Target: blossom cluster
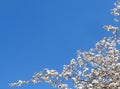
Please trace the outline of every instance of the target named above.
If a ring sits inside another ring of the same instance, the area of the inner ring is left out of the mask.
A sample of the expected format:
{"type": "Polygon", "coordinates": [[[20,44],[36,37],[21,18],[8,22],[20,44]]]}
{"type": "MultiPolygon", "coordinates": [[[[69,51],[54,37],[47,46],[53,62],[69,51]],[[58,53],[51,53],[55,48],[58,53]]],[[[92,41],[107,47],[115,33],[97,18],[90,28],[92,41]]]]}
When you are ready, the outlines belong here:
{"type": "Polygon", "coordinates": [[[73,59],[71,60],[69,65],[65,65],[63,66],[63,70],[60,74],[58,71],[54,70],[50,70],[46,68],[42,71],[34,74],[32,79],[27,81],[24,81],[20,80],[16,83],[11,83],[10,86],[19,86],[23,84],[27,84],[31,82],[33,83],[46,82],[50,84],[54,87],[56,87],[59,89],[70,89],[68,85],[69,84],[65,84],[64,81],[71,80],[73,83],[75,88],[78,89],[120,89],[120,52],[117,48],[116,50],[116,46],[120,44],[120,37],[113,36],[111,37],[104,37],[103,39],[96,43],[95,48],[93,48],[86,52],[82,52],[81,50],[78,50],[78,55],[76,59],[73,59]]]}
{"type": "Polygon", "coordinates": [[[119,22],[118,16],[119,18],[120,14],[120,0],[117,0],[114,4],[115,6],[116,7],[111,10],[111,14],[115,16],[114,20],[115,22],[119,22]]]}
{"type": "MultiPolygon", "coordinates": [[[[31,82],[34,83],[46,82],[59,89],[71,89],[67,83],[66,82],[67,80],[72,81],[74,88],[79,89],[120,89],[120,52],[119,48],[120,42],[120,37],[117,33],[119,28],[115,26],[109,25],[105,25],[104,28],[105,29],[108,31],[113,31],[113,36],[111,37],[105,37],[101,40],[95,44],[95,48],[92,48],[88,51],[84,51],[78,50],[77,53],[78,54],[76,59],[72,59],[68,65],[64,65],[63,68],[62,72],[59,73],[57,70],[51,70],[47,68],[46,68],[42,71],[38,72],[33,75],[32,79],[25,81],[19,80],[18,82],[14,83],[10,83],[10,86],[20,86],[23,84],[27,84],[31,82]]],[[[119,16],[120,5],[120,1],[118,0],[117,1],[115,4],[116,7],[114,9],[113,8],[111,13],[115,16],[119,16]]]]}
{"type": "MultiPolygon", "coordinates": [[[[114,16],[114,20],[115,22],[119,22],[120,10],[120,0],[117,0],[114,4],[115,6],[116,7],[111,10],[111,14],[114,16]]],[[[108,31],[113,31],[113,34],[116,34],[119,29],[119,27],[110,25],[104,25],[103,28],[108,31]]]]}

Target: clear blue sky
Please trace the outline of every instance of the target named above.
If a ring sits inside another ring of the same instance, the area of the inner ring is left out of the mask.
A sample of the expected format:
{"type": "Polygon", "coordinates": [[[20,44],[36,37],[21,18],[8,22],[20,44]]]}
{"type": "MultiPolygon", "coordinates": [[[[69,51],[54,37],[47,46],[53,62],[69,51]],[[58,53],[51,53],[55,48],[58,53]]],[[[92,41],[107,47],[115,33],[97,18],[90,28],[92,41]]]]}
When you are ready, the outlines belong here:
{"type": "Polygon", "coordinates": [[[72,58],[76,58],[77,57],[76,50],[81,49],[85,51],[89,50],[92,47],[94,47],[94,44],[105,36],[107,36],[111,35],[111,34],[102,29],[102,26],[106,24],[113,24],[113,18],[110,14],[110,9],[114,8],[113,7],[113,2],[116,0],[82,0],[0,0],[0,89],[53,89],[49,84],[43,83],[35,85],[34,84],[24,85],[20,87],[10,87],[7,85],[11,82],[14,82],[20,79],[22,80],[26,80],[31,79],[32,76],[34,72],[38,72],[42,70],[42,69],[46,67],[50,69],[55,69],[59,71],[63,70],[62,69],[62,65],[67,64],[69,64],[69,62],[72,58]]]}

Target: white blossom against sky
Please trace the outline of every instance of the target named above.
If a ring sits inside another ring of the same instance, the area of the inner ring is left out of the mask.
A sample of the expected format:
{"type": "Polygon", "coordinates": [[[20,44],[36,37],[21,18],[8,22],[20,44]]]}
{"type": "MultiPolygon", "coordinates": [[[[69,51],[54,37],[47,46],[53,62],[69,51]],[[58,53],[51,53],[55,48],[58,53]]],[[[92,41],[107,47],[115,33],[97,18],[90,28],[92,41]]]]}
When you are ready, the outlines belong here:
{"type": "Polygon", "coordinates": [[[54,69],[62,72],[62,68],[64,64],[69,64],[69,61],[74,58],[76,59],[77,55],[76,51],[79,49],[86,51],[90,49],[91,48],[95,47],[95,43],[102,39],[103,37],[107,37],[112,35],[112,33],[108,33],[107,31],[103,30],[103,25],[109,24],[113,25],[115,24],[113,20],[114,19],[112,15],[110,15],[110,11],[114,6],[114,0],[78,0],[22,0],[1,0],[0,3],[0,72],[0,89],[54,89],[48,84],[44,83],[33,85],[35,84],[30,84],[19,87],[10,87],[8,83],[19,80],[26,80],[30,79],[34,72],[38,72],[42,70],[44,68],[54,69]]]}

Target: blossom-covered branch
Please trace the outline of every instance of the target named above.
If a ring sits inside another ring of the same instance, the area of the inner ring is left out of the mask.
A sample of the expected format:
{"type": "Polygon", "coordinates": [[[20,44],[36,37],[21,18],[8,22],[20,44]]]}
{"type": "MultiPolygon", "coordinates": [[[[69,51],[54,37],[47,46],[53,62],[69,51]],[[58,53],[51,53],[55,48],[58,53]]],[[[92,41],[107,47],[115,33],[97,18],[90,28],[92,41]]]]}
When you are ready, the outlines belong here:
{"type": "MultiPolygon", "coordinates": [[[[76,89],[120,89],[120,52],[119,48],[120,42],[120,37],[118,34],[119,27],[118,26],[106,25],[102,27],[108,31],[113,31],[113,36],[111,37],[105,37],[101,40],[95,44],[95,48],[92,48],[88,51],[82,52],[84,51],[78,50],[77,52],[78,54],[76,59],[72,59],[68,65],[64,65],[63,68],[62,72],[59,73],[57,70],[51,70],[47,68],[46,68],[42,71],[38,72],[33,75],[32,79],[25,81],[19,80],[18,82],[14,83],[10,83],[10,86],[20,86],[23,84],[27,84],[31,82],[34,83],[46,82],[50,84],[54,87],[56,87],[59,89],[71,89],[69,86],[65,81],[72,81],[76,89]]],[[[118,0],[114,3],[115,7],[115,8],[111,10],[111,15],[112,13],[115,17],[114,21],[119,22],[118,17],[120,14],[120,0],[118,0]]]]}

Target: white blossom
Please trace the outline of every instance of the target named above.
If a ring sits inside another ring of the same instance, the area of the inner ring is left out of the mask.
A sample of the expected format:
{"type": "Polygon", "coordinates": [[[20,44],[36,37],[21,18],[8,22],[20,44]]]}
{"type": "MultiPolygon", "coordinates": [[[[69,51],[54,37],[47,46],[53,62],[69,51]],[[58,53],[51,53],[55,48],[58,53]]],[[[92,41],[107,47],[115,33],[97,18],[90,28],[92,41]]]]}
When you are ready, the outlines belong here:
{"type": "MultiPolygon", "coordinates": [[[[65,82],[69,80],[73,82],[74,88],[79,89],[120,89],[120,46],[120,37],[118,34],[119,27],[117,26],[108,25],[104,25],[103,28],[108,31],[112,31],[113,32],[113,36],[111,37],[105,37],[101,40],[95,44],[95,48],[91,48],[90,50],[83,52],[85,51],[78,50],[77,52],[78,54],[76,59],[71,59],[70,64],[66,65],[63,66],[63,68],[62,72],[58,72],[57,70],[51,70],[47,68],[46,68],[42,71],[38,72],[34,74],[32,79],[25,81],[19,80],[18,82],[8,84],[11,86],[20,86],[23,84],[27,84],[31,82],[35,84],[37,83],[44,82],[51,84],[53,87],[57,87],[59,89],[71,89],[67,83],[65,82]]],[[[111,11],[111,14],[115,16],[114,20],[116,21],[114,22],[118,22],[118,16],[120,16],[120,0],[116,0],[115,4],[114,2],[115,8],[114,7],[111,11]]]]}

